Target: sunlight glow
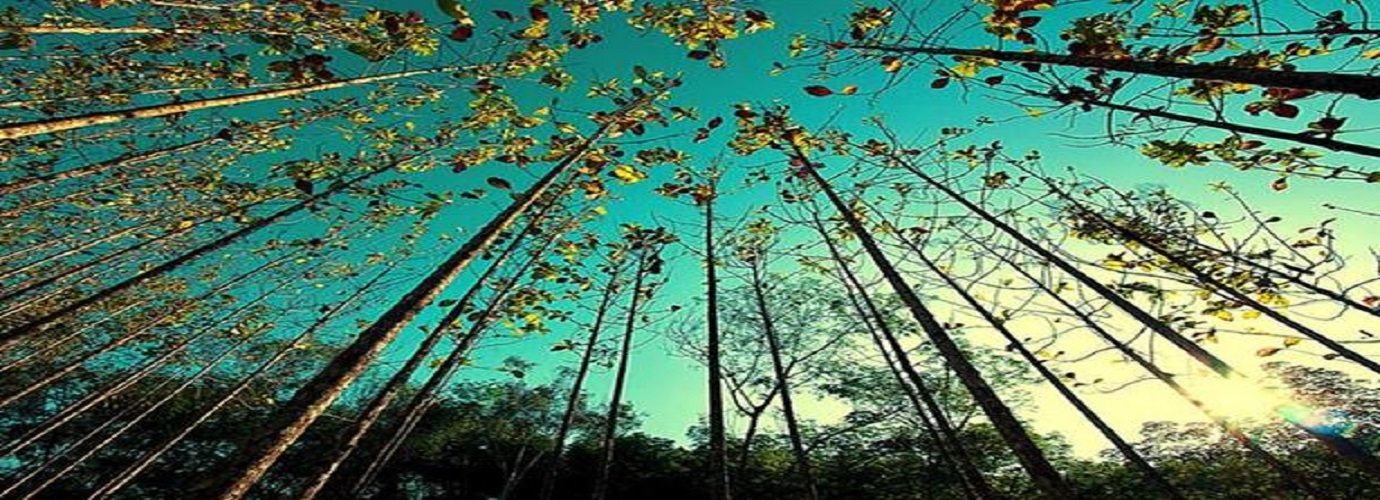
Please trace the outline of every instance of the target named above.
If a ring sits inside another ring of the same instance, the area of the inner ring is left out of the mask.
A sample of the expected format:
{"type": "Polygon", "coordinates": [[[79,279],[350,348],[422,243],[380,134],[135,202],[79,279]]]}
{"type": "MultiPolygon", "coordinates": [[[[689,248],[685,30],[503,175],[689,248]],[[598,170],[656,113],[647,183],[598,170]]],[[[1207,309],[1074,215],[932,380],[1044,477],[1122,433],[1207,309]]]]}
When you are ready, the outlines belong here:
{"type": "Polygon", "coordinates": [[[1208,375],[1184,380],[1183,385],[1206,404],[1216,414],[1233,421],[1239,421],[1251,419],[1271,419],[1283,406],[1290,414],[1302,409],[1292,399],[1282,392],[1265,388],[1250,380],[1239,378],[1224,378],[1212,375],[1208,375]]]}

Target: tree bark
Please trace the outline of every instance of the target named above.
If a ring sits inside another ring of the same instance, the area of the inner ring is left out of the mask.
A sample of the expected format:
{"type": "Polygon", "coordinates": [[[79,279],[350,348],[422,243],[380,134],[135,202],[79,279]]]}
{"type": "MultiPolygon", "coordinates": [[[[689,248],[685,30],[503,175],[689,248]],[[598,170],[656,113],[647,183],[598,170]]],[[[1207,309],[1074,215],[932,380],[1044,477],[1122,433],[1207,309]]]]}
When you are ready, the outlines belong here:
{"type": "Polygon", "coordinates": [[[621,264],[616,264],[609,271],[609,282],[605,285],[581,358],[574,381],[569,392],[566,407],[552,445],[550,466],[544,478],[540,492],[540,500],[550,500],[555,491],[555,487],[563,461],[565,443],[580,405],[583,386],[593,360],[593,355],[610,308],[620,287],[619,281],[622,270],[621,264]]]}
{"type": "MultiPolygon", "coordinates": [[[[894,331],[886,321],[886,317],[853,271],[847,266],[839,247],[815,215],[816,226],[847,284],[857,293],[862,305],[866,307],[866,313],[863,318],[870,316],[877,331],[890,348],[897,364],[909,380],[913,389],[934,420],[937,429],[942,438],[935,441],[951,457],[967,492],[979,499],[1002,498],[984,477],[965,447],[959,434],[923,377],[916,369],[894,331]]],[[[917,411],[924,419],[924,411],[917,407],[917,411]]]]}
{"type": "Polygon", "coordinates": [[[998,318],[949,274],[942,269],[912,240],[903,236],[900,240],[907,246],[926,268],[936,275],[970,307],[975,311],[1004,338],[1013,349],[1030,365],[1071,405],[1126,458],[1128,462],[1144,476],[1146,480],[1168,498],[1186,500],[1185,496],[1155,468],[1127,441],[1123,438],[1074,392],[1030,350],[1023,343],[1005,324],[1005,320],[998,318]]]}
{"type": "Polygon", "coordinates": [[[215,251],[222,249],[311,206],[392,169],[405,162],[422,155],[418,153],[399,159],[343,182],[339,182],[324,191],[310,196],[292,205],[196,248],[173,259],[151,268],[123,281],[68,304],[52,312],[0,334],[0,353],[13,349],[18,343],[67,317],[151,280],[174,271],[215,251]]]}
{"type": "Polygon", "coordinates": [[[916,293],[907,283],[856,216],[843,201],[824,177],[820,175],[803,151],[796,147],[794,156],[803,163],[802,170],[825,194],[863,245],[869,256],[935,346],[1014,453],[1023,467],[1046,497],[1058,499],[1078,498],[1018,420],[949,335],[916,293]]]}
{"type": "Polygon", "coordinates": [[[148,446],[149,451],[106,482],[88,497],[92,500],[106,498],[120,491],[160,457],[179,443],[217,412],[237,399],[241,393],[250,388],[254,380],[271,369],[297,349],[298,345],[308,340],[318,331],[357,300],[361,298],[397,267],[394,264],[351,293],[348,297],[332,305],[329,310],[293,338],[250,373],[243,378],[241,382],[208,407],[198,416],[173,434],[157,444],[148,446]]]}
{"type": "Polygon", "coordinates": [[[818,491],[808,454],[805,448],[799,427],[792,397],[788,374],[782,358],[780,340],[775,329],[775,324],[769,310],[763,288],[764,284],[759,262],[751,262],[751,284],[757,309],[762,321],[763,333],[767,340],[774,373],[779,387],[783,412],[786,420],[788,435],[796,463],[796,468],[804,484],[808,499],[819,500],[818,491]]]}
{"type": "Polygon", "coordinates": [[[532,216],[529,223],[513,236],[513,240],[490,264],[486,269],[447,312],[400,369],[393,375],[355,419],[355,423],[338,438],[334,448],[311,474],[312,481],[299,496],[299,500],[310,500],[320,494],[340,467],[357,449],[363,439],[418,369],[457,320],[469,309],[474,299],[488,281],[512,255],[518,252],[527,235],[539,230],[541,222],[554,203],[548,203],[532,216]]]}
{"type": "Polygon", "coordinates": [[[727,468],[727,453],[722,383],[723,377],[721,359],[721,336],[718,312],[718,294],[717,262],[715,241],[714,206],[718,195],[716,171],[710,185],[711,193],[705,201],[705,239],[704,246],[706,273],[706,313],[708,398],[711,496],[712,500],[731,500],[731,482],[727,468]]]}
{"type": "Polygon", "coordinates": [[[625,387],[634,334],[637,329],[637,319],[643,295],[643,288],[647,272],[646,265],[647,254],[652,249],[644,248],[639,255],[627,313],[613,388],[609,403],[602,440],[602,457],[592,496],[592,500],[604,500],[607,496],[616,450],[616,440],[619,417],[622,405],[622,398],[625,387]]]}
{"type": "Polygon", "coordinates": [[[441,73],[466,71],[474,68],[470,66],[449,66],[436,68],[388,73],[237,95],[134,108],[116,111],[93,113],[70,117],[0,125],[0,140],[13,139],[42,134],[47,134],[100,125],[120,123],[131,120],[166,116],[202,110],[305,95],[318,92],[352,86],[441,73]]]}
{"type": "Polygon", "coordinates": [[[1175,78],[1182,78],[1250,84],[1273,88],[1308,90],[1319,92],[1349,94],[1369,100],[1380,99],[1380,77],[1362,75],[1320,72],[1266,70],[1216,65],[1099,58],[1037,52],[1022,52],[942,47],[914,47],[856,44],[847,44],[846,48],[890,53],[936,55],[981,58],[1012,62],[1045,64],[1098,69],[1175,78]]]}
{"type": "Polygon", "coordinates": [[[613,123],[602,126],[503,211],[499,214],[366,329],[359,337],[295,395],[273,418],[266,427],[265,435],[235,453],[225,471],[225,485],[217,497],[226,500],[242,498],[276,460],[364,370],[367,366],[425,306],[429,303],[462,271],[520,217],[551,189],[554,184],[578,162],[593,145],[611,131],[613,123]]]}

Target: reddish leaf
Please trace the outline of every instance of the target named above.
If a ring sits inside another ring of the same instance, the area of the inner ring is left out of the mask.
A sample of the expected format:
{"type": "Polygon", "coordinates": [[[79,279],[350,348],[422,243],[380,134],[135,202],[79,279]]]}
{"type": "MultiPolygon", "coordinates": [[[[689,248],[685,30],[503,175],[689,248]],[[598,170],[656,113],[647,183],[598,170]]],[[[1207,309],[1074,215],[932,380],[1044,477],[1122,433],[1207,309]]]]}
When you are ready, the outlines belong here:
{"type": "Polygon", "coordinates": [[[510,12],[503,10],[494,10],[493,13],[495,16],[504,21],[513,22],[515,19],[514,15],[510,12]]]}
{"type": "Polygon", "coordinates": [[[813,96],[819,97],[823,97],[832,95],[833,91],[826,87],[822,86],[809,86],[804,88],[805,92],[813,96]]]}
{"type": "Polygon", "coordinates": [[[984,80],[988,85],[996,86],[1004,82],[1004,76],[999,75],[995,76],[989,77],[984,80]]]}
{"type": "Polygon", "coordinates": [[[1281,178],[1275,181],[1271,184],[1271,188],[1276,191],[1282,191],[1288,189],[1289,185],[1287,179],[1281,178]]]}
{"type": "Polygon", "coordinates": [[[933,89],[942,89],[946,87],[950,84],[951,80],[950,78],[939,78],[931,82],[930,87],[933,89]]]}
{"type": "Polygon", "coordinates": [[[708,58],[712,55],[709,51],[703,50],[693,50],[687,53],[687,57],[691,59],[698,60],[703,60],[708,58]]]}
{"type": "Polygon", "coordinates": [[[1291,104],[1283,103],[1274,105],[1270,109],[1270,111],[1277,116],[1290,119],[1295,118],[1299,115],[1300,111],[1298,107],[1291,104]]]}
{"type": "Polygon", "coordinates": [[[495,188],[505,190],[510,190],[512,187],[510,183],[504,179],[496,177],[489,177],[486,181],[489,185],[495,188]]]}
{"type": "Polygon", "coordinates": [[[707,128],[711,130],[717,128],[723,124],[724,120],[722,117],[713,117],[707,124],[707,128]]]}
{"type": "Polygon", "coordinates": [[[472,27],[464,26],[455,28],[450,34],[449,38],[454,41],[463,42],[468,40],[473,36],[474,30],[472,27]]]}

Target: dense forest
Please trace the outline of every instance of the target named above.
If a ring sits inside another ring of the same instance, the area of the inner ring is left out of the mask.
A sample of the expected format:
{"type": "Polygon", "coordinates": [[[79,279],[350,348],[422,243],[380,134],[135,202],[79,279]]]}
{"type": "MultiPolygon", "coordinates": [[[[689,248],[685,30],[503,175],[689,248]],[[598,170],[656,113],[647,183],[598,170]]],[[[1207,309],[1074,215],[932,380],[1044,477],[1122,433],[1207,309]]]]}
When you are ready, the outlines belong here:
{"type": "Polygon", "coordinates": [[[1380,499],[1380,246],[1380,23],[1369,0],[337,0],[8,0],[0,14],[0,498],[915,499],[1380,499]]]}

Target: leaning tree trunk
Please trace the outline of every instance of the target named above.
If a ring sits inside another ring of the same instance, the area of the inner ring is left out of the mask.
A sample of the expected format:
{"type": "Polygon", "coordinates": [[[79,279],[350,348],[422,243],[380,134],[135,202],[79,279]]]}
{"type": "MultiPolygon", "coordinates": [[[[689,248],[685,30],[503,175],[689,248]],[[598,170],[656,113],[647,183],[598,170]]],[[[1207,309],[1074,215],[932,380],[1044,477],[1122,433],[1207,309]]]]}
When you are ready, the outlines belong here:
{"type": "Polygon", "coordinates": [[[1339,141],[1325,137],[1296,132],[1290,132],[1223,121],[1202,118],[1170,112],[1159,109],[1137,107],[1089,98],[1077,98],[1072,101],[1112,110],[1126,112],[1138,116],[1148,116],[1217,129],[1237,134],[1242,134],[1294,142],[1340,152],[1344,152],[1376,158],[1380,158],[1380,147],[1376,147],[1339,141]]]}
{"type": "MultiPolygon", "coordinates": [[[[115,169],[120,169],[175,156],[194,151],[219,142],[234,140],[236,131],[224,128],[211,136],[175,145],[147,151],[129,153],[98,162],[54,173],[21,178],[0,184],[0,198],[37,187],[50,185],[63,181],[91,176],[115,169]]],[[[267,133],[298,124],[296,120],[287,120],[251,127],[246,133],[267,133]]]]}
{"type": "Polygon", "coordinates": [[[1068,300],[1020,265],[1001,254],[997,254],[998,258],[1037,287],[1043,293],[1057,302],[1107,343],[1128,359],[1135,363],[1196,408],[1227,434],[1275,471],[1277,475],[1295,490],[1316,498],[1326,498],[1304,480],[1304,476],[1257,443],[1234,423],[1212,411],[1207,404],[1178,382],[1173,375],[1161,369],[1148,359],[1113,335],[1089,314],[1068,300]]]}
{"type": "Polygon", "coordinates": [[[868,255],[884,276],[895,292],[920,325],[941,355],[991,421],[993,425],[1037,486],[1046,497],[1062,499],[1077,497],[1019,421],[950,336],[884,253],[858,218],[838,195],[828,181],[821,175],[799,147],[795,147],[794,157],[803,164],[802,170],[825,194],[831,203],[844,219],[852,233],[859,239],[868,255]]]}
{"type": "MultiPolygon", "coordinates": [[[[1105,227],[1120,235],[1125,239],[1140,245],[1186,271],[1207,287],[1227,296],[1236,302],[1242,304],[1315,341],[1346,359],[1354,362],[1376,373],[1380,373],[1380,363],[1370,359],[1313,329],[1299,323],[1273,308],[1265,305],[1244,293],[1214,277],[1209,272],[1199,269],[1196,264],[1167,249],[1160,244],[1107,219],[1097,212],[1085,207],[1047,179],[1042,179],[1055,194],[1084,214],[1095,219],[1105,227]]],[[[1380,474],[1380,463],[1376,463],[1373,470],[1380,474]]]]}
{"type": "Polygon", "coordinates": [[[279,265],[286,261],[286,256],[259,266],[219,285],[197,296],[169,307],[164,311],[145,321],[141,325],[129,329],[114,339],[95,350],[82,355],[75,360],[38,380],[26,383],[22,389],[0,397],[0,408],[4,408],[29,395],[53,384],[97,357],[111,352],[143,336],[166,321],[182,313],[202,307],[205,302],[225,292],[241,282],[279,265]]]}
{"type": "Polygon", "coordinates": [[[242,498],[264,473],[362,372],[367,366],[425,306],[433,300],[452,280],[491,245],[510,226],[523,215],[601,139],[610,132],[614,124],[608,123],[603,125],[523,194],[434,270],[430,275],[402,297],[362,333],[325,368],[295,394],[270,421],[263,436],[237,451],[225,469],[224,486],[218,497],[225,500],[242,498]]]}
{"type": "Polygon", "coordinates": [[[513,236],[513,240],[502,252],[498,254],[486,269],[447,312],[403,365],[378,392],[356,418],[354,423],[338,439],[332,451],[327,454],[311,475],[311,482],[297,498],[303,500],[309,500],[320,494],[340,467],[356,450],[363,439],[396,397],[406,386],[417,369],[421,367],[435,347],[460,317],[469,310],[474,299],[488,281],[512,255],[518,252],[527,234],[537,232],[540,223],[554,203],[548,203],[538,212],[533,214],[529,223],[513,236]]]}
{"type": "Polygon", "coordinates": [[[0,140],[13,139],[42,134],[47,134],[99,125],[114,124],[132,120],[167,116],[203,110],[269,100],[301,96],[317,92],[359,85],[434,74],[465,71],[474,68],[466,66],[448,66],[444,67],[389,73],[237,95],[142,107],[114,111],[93,113],[70,117],[0,125],[0,140]]]}
{"type": "MultiPolygon", "coordinates": [[[[499,310],[506,302],[509,293],[516,287],[520,276],[528,274],[534,265],[539,262],[556,238],[551,238],[534,252],[505,280],[496,289],[484,309],[471,316],[476,317],[445,359],[435,369],[400,413],[389,437],[374,455],[363,472],[357,475],[355,482],[347,496],[359,498],[362,490],[368,486],[402,446],[407,438],[438,399],[442,388],[465,362],[471,348],[494,321],[499,310]]],[[[478,288],[483,288],[485,283],[477,283],[478,288]]]]}
{"type": "Polygon", "coordinates": [[[1127,441],[1123,438],[1074,392],[1049,367],[1024,345],[1020,338],[1005,326],[1006,321],[997,317],[949,274],[928,257],[920,246],[910,239],[903,236],[900,240],[920,261],[926,268],[936,275],[972,309],[976,312],[1004,338],[1008,344],[1030,365],[1105,438],[1157,489],[1168,498],[1186,500],[1185,496],[1154,467],[1127,441]]]}
{"type": "Polygon", "coordinates": [[[1109,59],[1038,52],[1023,52],[942,47],[919,47],[854,44],[845,44],[849,49],[891,53],[951,56],[981,58],[1009,62],[1046,64],[1097,69],[1165,77],[1220,81],[1258,85],[1268,87],[1307,90],[1329,93],[1351,94],[1366,99],[1380,99],[1380,77],[1363,75],[1320,72],[1267,70],[1209,64],[1199,64],[1119,59],[1109,59]]]}
{"type": "Polygon", "coordinates": [[[767,341],[774,374],[780,389],[781,402],[787,426],[788,436],[795,459],[798,472],[804,483],[808,499],[819,500],[818,491],[808,454],[803,443],[791,392],[789,377],[781,352],[782,348],[772,316],[769,310],[763,288],[763,279],[760,268],[761,262],[751,262],[751,281],[756,307],[762,321],[763,333],[767,341]]]}
{"type": "Polygon", "coordinates": [[[79,400],[65,407],[39,425],[29,430],[0,448],[0,456],[9,456],[17,453],[81,415],[88,410],[119,395],[167,364],[176,356],[186,351],[188,346],[209,334],[214,333],[215,329],[266,301],[287,285],[285,281],[269,291],[223,315],[219,320],[198,330],[195,334],[188,336],[169,347],[161,349],[159,355],[146,363],[137,371],[121,379],[96,390],[79,400]]]}
{"type": "Polygon", "coordinates": [[[580,406],[583,386],[593,361],[595,349],[609,312],[620,285],[619,281],[622,270],[621,264],[616,264],[609,271],[610,278],[605,286],[595,313],[595,317],[590,329],[577,371],[569,392],[566,406],[552,444],[550,465],[545,475],[540,492],[540,500],[550,500],[555,491],[555,487],[563,460],[565,443],[573,426],[576,414],[580,406]]]}
{"type": "Polygon", "coordinates": [[[385,277],[398,267],[394,264],[351,293],[348,297],[333,304],[315,321],[286,343],[253,371],[242,378],[238,384],[205,409],[194,419],[156,445],[148,445],[149,451],[115,475],[88,497],[93,500],[106,498],[120,491],[164,454],[179,443],[208,420],[217,412],[237,400],[240,394],[249,389],[256,379],[270,370],[291,353],[298,350],[298,346],[312,338],[317,332],[371,290],[385,277]]]}
{"type": "MultiPolygon", "coordinates": [[[[952,457],[964,485],[972,490],[972,494],[981,499],[1000,498],[978,468],[955,428],[921,374],[915,368],[898,337],[887,322],[884,314],[852,269],[848,267],[838,246],[816,215],[815,224],[819,233],[846,282],[857,294],[866,310],[862,317],[871,317],[878,333],[890,348],[897,364],[909,380],[912,387],[934,420],[936,428],[943,438],[936,440],[942,453],[947,449],[947,454],[952,457]]],[[[923,416],[924,412],[917,407],[917,412],[923,416]]]]}
{"type": "Polygon", "coordinates": [[[591,498],[595,500],[604,500],[607,496],[616,450],[616,440],[619,418],[629,365],[633,337],[637,329],[637,317],[643,295],[643,287],[647,273],[646,260],[651,248],[644,248],[639,255],[630,297],[612,393],[609,401],[602,441],[602,455],[591,498]]]}
{"type": "Polygon", "coordinates": [[[90,306],[104,301],[151,280],[168,274],[211,253],[238,242],[259,231],[306,209],[321,201],[343,192],[420,155],[416,154],[399,159],[343,182],[338,182],[330,188],[306,198],[292,205],[196,248],[173,259],[151,268],[123,281],[68,304],[54,311],[0,334],[0,353],[10,350],[23,340],[62,320],[90,306]]]}
{"type": "MultiPolygon", "coordinates": [[[[900,163],[927,184],[957,202],[970,212],[992,225],[1043,259],[1059,268],[1132,317],[1140,323],[1185,352],[1196,361],[1205,365],[1223,378],[1241,380],[1247,379],[1224,361],[1208,352],[1199,345],[1176,331],[1167,324],[1091,277],[1060,257],[946,185],[902,159],[900,163]]],[[[1304,431],[1369,474],[1380,475],[1380,464],[1369,452],[1344,437],[1330,434],[1323,430],[1309,427],[1283,409],[1277,408],[1275,412],[1296,427],[1304,431]]]]}

